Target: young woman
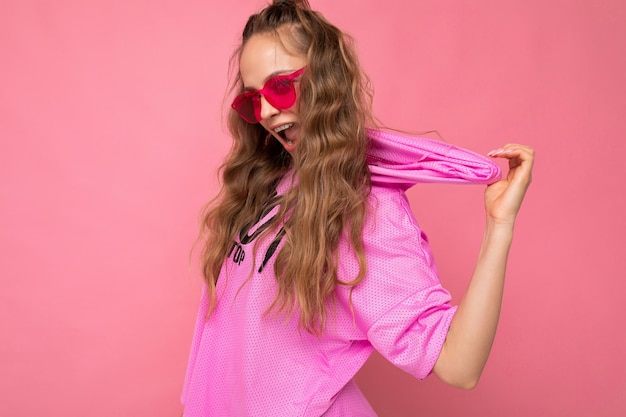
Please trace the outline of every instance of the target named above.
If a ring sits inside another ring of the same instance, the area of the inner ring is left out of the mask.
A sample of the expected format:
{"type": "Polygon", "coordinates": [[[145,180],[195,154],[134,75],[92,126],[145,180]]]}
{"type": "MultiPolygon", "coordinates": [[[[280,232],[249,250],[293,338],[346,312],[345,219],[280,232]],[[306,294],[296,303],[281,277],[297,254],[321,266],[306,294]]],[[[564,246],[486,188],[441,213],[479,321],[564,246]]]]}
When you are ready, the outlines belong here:
{"type": "Polygon", "coordinates": [[[186,416],[376,416],[352,379],[375,348],[394,364],[421,379],[433,372],[447,384],[468,389],[477,384],[493,341],[500,310],[506,265],[515,219],[531,179],[533,151],[526,146],[509,144],[489,155],[509,159],[508,177],[497,182],[497,168],[485,158],[450,146],[373,129],[368,86],[350,42],[343,33],[310,8],[306,0],[277,1],[249,19],[243,32],[242,43],[234,56],[239,70],[234,84],[238,91],[228,123],[235,144],[222,168],[223,190],[203,214],[205,284],[182,397],[186,416]],[[449,305],[450,295],[442,288],[426,238],[413,218],[403,191],[415,181],[445,180],[492,183],[485,191],[486,223],[483,244],[467,291],[458,307],[449,305]]]}

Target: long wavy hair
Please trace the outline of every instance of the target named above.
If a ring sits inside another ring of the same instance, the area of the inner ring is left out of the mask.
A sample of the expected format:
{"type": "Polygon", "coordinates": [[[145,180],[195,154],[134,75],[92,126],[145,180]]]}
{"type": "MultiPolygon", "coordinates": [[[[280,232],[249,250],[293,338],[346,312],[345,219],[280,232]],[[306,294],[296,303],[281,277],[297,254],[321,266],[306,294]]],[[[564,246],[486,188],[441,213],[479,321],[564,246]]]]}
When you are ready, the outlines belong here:
{"type": "MultiPolygon", "coordinates": [[[[356,286],[366,274],[366,262],[362,234],[371,182],[366,162],[368,143],[366,128],[373,124],[370,83],[360,67],[351,38],[330,23],[320,14],[311,9],[307,0],[278,0],[249,18],[243,32],[241,46],[234,52],[231,66],[237,66],[243,47],[250,38],[258,34],[273,34],[284,44],[307,58],[307,68],[301,79],[297,104],[300,138],[296,149],[291,155],[259,124],[248,124],[231,110],[228,117],[228,126],[233,139],[233,148],[221,168],[222,188],[217,197],[202,212],[203,272],[211,297],[209,311],[210,315],[216,302],[215,289],[222,265],[235,238],[244,227],[254,223],[266,203],[272,198],[278,182],[291,171],[297,183],[280,198],[280,211],[264,235],[284,227],[283,245],[276,255],[274,269],[278,290],[275,301],[267,310],[285,311],[288,317],[295,311],[299,311],[299,325],[315,335],[322,332],[327,317],[329,302],[333,300],[336,285],[356,286]],[[338,245],[342,237],[351,245],[359,265],[359,274],[346,281],[338,279],[338,245]]],[[[242,81],[237,70],[232,86],[234,90],[243,91],[242,81]]]]}

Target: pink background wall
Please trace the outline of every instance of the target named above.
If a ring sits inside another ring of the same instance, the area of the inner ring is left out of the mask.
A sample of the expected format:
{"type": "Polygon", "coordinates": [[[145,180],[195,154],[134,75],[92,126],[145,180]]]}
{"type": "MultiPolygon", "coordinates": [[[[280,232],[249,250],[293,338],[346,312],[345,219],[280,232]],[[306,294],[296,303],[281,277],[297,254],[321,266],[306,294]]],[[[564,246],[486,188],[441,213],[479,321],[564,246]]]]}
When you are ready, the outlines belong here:
{"type": "MultiPolygon", "coordinates": [[[[174,416],[181,412],[178,402],[200,286],[196,263],[188,261],[201,205],[216,191],[215,171],[229,145],[221,114],[228,59],[246,17],[264,3],[260,1],[36,1],[4,0],[0,9],[0,416],[174,416]]],[[[501,324],[493,352],[477,390],[466,392],[447,387],[433,377],[419,383],[375,356],[358,377],[360,384],[381,416],[626,416],[625,258],[625,146],[623,123],[626,118],[626,3],[619,0],[392,1],[313,0],[313,6],[356,37],[363,64],[376,86],[376,113],[386,125],[413,131],[437,129],[446,140],[484,153],[512,140],[529,144],[538,150],[535,180],[520,218],[511,259],[501,324]]],[[[482,187],[426,185],[409,191],[414,210],[431,239],[444,282],[458,300],[468,279],[482,234],[482,187]]]]}

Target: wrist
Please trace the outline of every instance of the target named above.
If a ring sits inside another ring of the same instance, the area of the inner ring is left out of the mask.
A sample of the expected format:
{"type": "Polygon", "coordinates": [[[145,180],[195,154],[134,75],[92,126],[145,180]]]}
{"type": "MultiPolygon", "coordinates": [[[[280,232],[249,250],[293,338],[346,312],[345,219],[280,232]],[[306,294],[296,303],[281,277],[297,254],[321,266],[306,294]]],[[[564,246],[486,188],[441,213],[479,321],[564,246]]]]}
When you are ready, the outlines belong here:
{"type": "Polygon", "coordinates": [[[502,242],[508,242],[512,241],[514,229],[514,221],[509,222],[488,218],[486,222],[485,229],[485,235],[484,233],[485,240],[496,240],[502,242]]]}
{"type": "Polygon", "coordinates": [[[502,229],[509,229],[513,230],[515,223],[515,217],[508,219],[504,219],[491,216],[487,215],[486,218],[486,223],[487,227],[490,227],[502,229]]]}

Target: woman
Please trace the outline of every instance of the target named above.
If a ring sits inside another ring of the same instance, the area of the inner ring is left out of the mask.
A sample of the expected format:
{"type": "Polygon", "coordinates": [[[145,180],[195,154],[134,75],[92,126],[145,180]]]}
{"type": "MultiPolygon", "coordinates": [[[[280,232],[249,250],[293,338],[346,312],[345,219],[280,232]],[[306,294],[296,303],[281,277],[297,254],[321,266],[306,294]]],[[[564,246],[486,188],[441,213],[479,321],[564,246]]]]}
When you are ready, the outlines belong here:
{"type": "MultiPolygon", "coordinates": [[[[420,170],[394,175],[393,163],[406,161],[407,153],[427,151],[443,159],[461,151],[458,171],[474,175],[485,164],[479,156],[431,142],[411,142],[404,137],[374,130],[367,85],[352,46],[344,34],[308,6],[308,1],[277,1],[249,19],[243,32],[242,43],[234,56],[239,69],[234,85],[239,89],[228,123],[235,144],[222,168],[223,182],[221,193],[204,214],[205,249],[203,253],[205,284],[183,394],[184,416],[376,416],[352,379],[375,348],[395,365],[422,379],[432,372],[449,385],[471,389],[478,381],[493,342],[500,309],[506,265],[516,216],[531,178],[533,151],[526,146],[509,144],[489,155],[509,159],[508,177],[489,186],[485,191],[486,227],[482,247],[467,291],[458,307],[449,305],[450,297],[440,283],[427,241],[412,216],[403,191],[412,175],[425,175],[420,170]],[[440,146],[445,150],[440,154],[430,151],[440,146]]],[[[484,182],[495,182],[493,171],[484,182]]]]}

